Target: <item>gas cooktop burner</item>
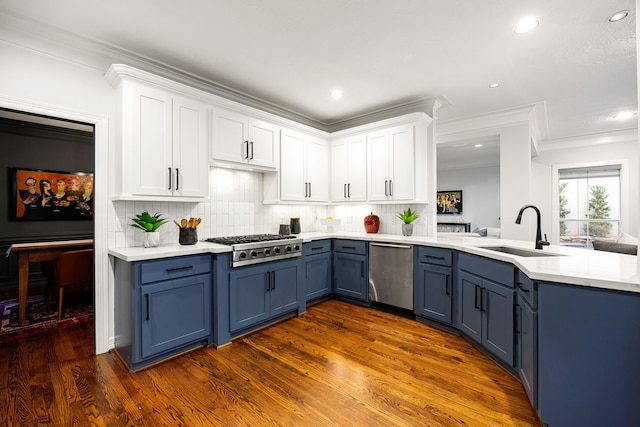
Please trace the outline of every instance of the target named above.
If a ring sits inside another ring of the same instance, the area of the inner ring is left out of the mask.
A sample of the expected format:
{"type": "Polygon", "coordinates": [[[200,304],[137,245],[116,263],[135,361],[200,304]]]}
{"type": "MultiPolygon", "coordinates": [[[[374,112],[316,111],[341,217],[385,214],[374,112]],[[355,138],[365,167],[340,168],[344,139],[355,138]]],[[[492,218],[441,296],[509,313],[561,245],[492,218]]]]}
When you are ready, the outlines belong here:
{"type": "Polygon", "coordinates": [[[232,256],[231,265],[234,267],[259,263],[300,256],[302,253],[302,239],[292,235],[268,234],[259,234],[255,235],[248,235],[221,237],[214,237],[205,239],[206,242],[232,246],[232,256]]]}
{"type": "Polygon", "coordinates": [[[292,235],[268,234],[257,234],[255,235],[241,235],[237,236],[215,237],[204,239],[208,242],[226,245],[233,245],[250,243],[283,240],[294,239],[297,237],[292,235]]]}

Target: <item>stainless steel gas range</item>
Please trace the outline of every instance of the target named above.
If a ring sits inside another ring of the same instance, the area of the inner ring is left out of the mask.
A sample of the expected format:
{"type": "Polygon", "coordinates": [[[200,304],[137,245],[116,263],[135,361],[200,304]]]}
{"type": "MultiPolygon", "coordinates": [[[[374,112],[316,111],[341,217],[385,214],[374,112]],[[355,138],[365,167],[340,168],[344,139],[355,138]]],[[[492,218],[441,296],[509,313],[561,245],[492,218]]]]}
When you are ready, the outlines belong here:
{"type": "Polygon", "coordinates": [[[247,235],[223,237],[214,237],[205,239],[207,242],[231,246],[232,248],[232,266],[236,267],[278,260],[300,256],[302,253],[302,239],[292,235],[266,234],[258,234],[254,235],[247,235]]]}

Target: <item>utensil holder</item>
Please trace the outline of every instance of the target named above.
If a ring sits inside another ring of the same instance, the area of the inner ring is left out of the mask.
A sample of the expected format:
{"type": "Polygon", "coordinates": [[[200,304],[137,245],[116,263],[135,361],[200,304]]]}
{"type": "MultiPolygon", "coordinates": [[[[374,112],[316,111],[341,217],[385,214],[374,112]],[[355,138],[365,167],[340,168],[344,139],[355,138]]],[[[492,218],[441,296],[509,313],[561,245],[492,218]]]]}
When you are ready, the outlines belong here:
{"type": "Polygon", "coordinates": [[[197,234],[197,228],[180,228],[179,233],[179,244],[184,245],[191,245],[196,244],[198,239],[197,234]]]}

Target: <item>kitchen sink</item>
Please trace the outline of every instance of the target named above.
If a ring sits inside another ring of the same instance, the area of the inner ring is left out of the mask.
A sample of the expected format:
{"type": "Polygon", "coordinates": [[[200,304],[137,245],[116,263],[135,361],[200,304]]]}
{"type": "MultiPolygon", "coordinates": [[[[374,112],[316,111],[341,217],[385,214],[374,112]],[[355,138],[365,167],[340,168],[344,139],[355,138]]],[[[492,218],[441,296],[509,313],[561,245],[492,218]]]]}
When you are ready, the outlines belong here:
{"type": "Polygon", "coordinates": [[[506,246],[492,246],[490,247],[478,247],[480,248],[513,255],[524,257],[541,257],[560,256],[564,255],[554,253],[544,252],[541,250],[530,250],[512,247],[506,246]]]}

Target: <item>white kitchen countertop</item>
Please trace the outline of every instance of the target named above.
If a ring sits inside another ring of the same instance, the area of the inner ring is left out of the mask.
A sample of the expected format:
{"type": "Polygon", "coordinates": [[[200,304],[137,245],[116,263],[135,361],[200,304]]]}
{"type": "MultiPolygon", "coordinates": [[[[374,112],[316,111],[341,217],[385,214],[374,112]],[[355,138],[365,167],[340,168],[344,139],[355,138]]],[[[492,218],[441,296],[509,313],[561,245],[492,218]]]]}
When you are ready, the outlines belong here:
{"type": "MultiPolygon", "coordinates": [[[[394,243],[402,243],[447,248],[478,255],[488,258],[511,263],[532,279],[631,292],[640,293],[640,277],[637,273],[637,256],[552,245],[544,247],[543,252],[564,255],[544,257],[524,257],[483,249],[482,246],[506,246],[523,249],[534,250],[534,243],[525,241],[450,235],[433,237],[419,236],[406,237],[394,234],[376,234],[337,232],[332,233],[322,232],[309,232],[298,235],[306,242],[328,238],[337,238],[394,243]]],[[[108,254],[129,262],[186,255],[206,253],[222,253],[232,251],[229,246],[203,242],[199,242],[195,245],[182,246],[178,245],[161,246],[154,248],[135,247],[110,249],[108,254]]]]}

